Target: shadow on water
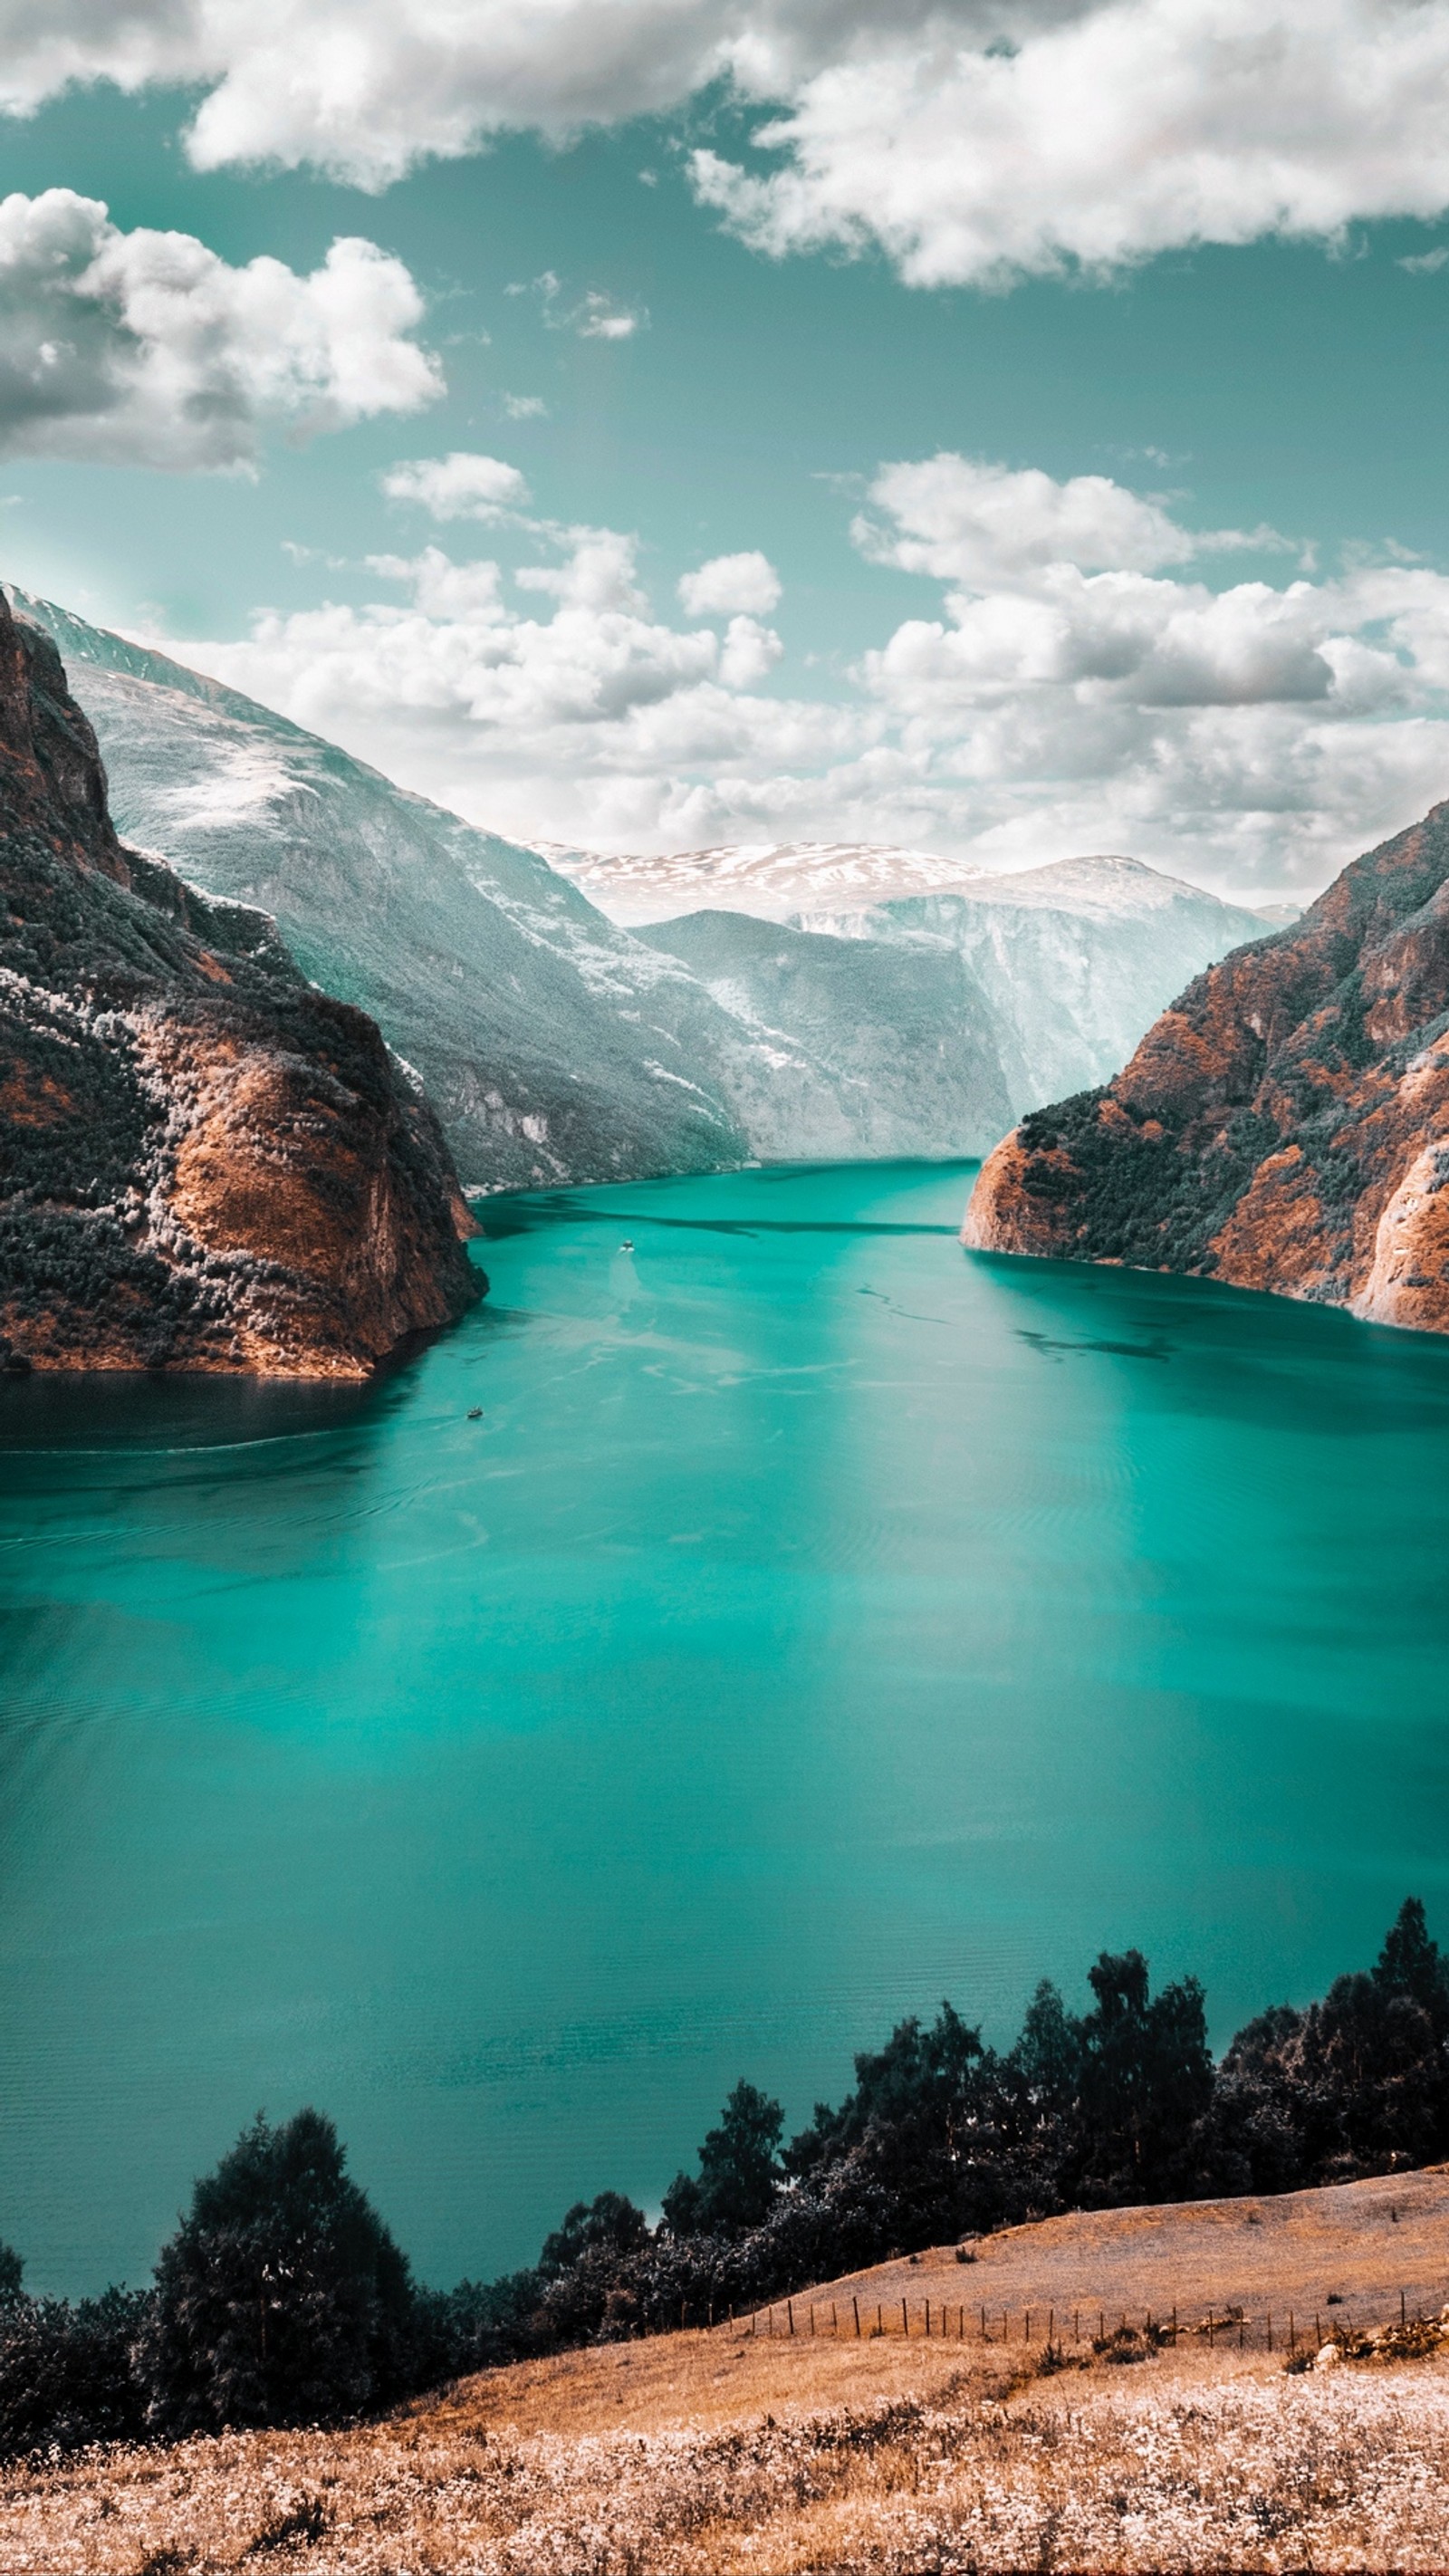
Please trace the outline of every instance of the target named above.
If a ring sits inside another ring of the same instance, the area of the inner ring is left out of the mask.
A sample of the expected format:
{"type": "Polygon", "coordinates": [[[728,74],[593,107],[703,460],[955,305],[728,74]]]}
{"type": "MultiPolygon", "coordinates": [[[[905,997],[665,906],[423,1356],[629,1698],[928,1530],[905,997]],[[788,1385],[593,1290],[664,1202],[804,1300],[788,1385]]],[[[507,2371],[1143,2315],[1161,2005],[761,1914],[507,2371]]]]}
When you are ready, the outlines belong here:
{"type": "Polygon", "coordinates": [[[1168,1364],[1152,1371],[1156,1403],[1175,1412],[1206,1412],[1268,1428],[1335,1437],[1412,1431],[1449,1433],[1449,1339],[1367,1324],[1340,1310],[1193,1278],[972,1252],[963,1256],[1016,1310],[1011,1337],[1046,1365],[1062,1366],[1109,1357],[1168,1364]]]}
{"type": "Polygon", "coordinates": [[[383,1391],[381,1383],[343,1385],[136,1372],[46,1373],[0,1382],[0,1453],[229,1448],[354,1428],[376,1410],[383,1391]]]}

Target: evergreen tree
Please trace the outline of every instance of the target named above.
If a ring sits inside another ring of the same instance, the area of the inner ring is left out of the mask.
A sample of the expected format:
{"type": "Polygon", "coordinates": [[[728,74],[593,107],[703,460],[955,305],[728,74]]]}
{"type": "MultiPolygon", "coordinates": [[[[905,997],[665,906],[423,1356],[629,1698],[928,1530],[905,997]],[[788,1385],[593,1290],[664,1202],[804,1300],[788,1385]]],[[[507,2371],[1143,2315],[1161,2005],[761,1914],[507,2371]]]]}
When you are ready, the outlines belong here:
{"type": "Polygon", "coordinates": [[[781,2106],[747,2081],[740,2081],[724,2105],[719,2125],[707,2133],[699,2151],[699,2176],[678,2175],[663,2198],[663,2214],[670,2232],[677,2237],[704,2235],[733,2236],[756,2226],[767,2216],[785,2174],[778,2154],[784,2125],[781,2106]]]}
{"type": "Polygon", "coordinates": [[[1139,1950],[1117,1955],[1102,1953],[1088,1975],[1097,2007],[1076,2025],[1081,2055],[1079,2082],[1082,2168],[1079,2189],[1087,2205],[1107,2205],[1169,2197],[1182,2181],[1190,2138],[1213,2100],[1214,2068],[1208,2045],[1202,1985],[1193,1977],[1167,1987],[1155,1999],[1150,1996],[1148,1963],[1139,1950]]]}
{"type": "Polygon", "coordinates": [[[259,2115],[212,2175],[196,2183],[190,2210],[158,2261],[153,2311],[140,2355],[152,2427],[170,2434],[245,2425],[284,2425],[345,2419],[400,2394],[407,2383],[414,2296],[406,2258],[345,2168],[345,2156],[330,2120],[308,2109],[276,2128],[259,2115]]]}

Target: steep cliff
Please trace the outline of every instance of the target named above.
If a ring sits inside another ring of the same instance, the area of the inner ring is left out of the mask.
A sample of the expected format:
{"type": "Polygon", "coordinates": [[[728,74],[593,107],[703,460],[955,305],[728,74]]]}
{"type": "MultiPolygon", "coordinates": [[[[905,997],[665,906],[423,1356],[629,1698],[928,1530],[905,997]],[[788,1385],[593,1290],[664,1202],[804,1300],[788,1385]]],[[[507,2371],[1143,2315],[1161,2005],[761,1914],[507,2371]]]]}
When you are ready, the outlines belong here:
{"type": "Polygon", "coordinates": [[[719,1081],[756,1154],[766,1160],[969,1154],[983,1150],[1021,1103],[1023,1076],[1008,1037],[959,952],[945,943],[899,943],[816,934],[748,915],[712,909],[637,931],[638,940],[686,964],[741,1030],[741,1044],[718,1055],[719,1081]]]}
{"type": "Polygon", "coordinates": [[[461,1247],[470,1224],[435,1120],[362,1012],[313,990],[291,963],[264,914],[200,897],[163,865],[121,845],[111,824],[97,743],[48,637],[16,622],[0,599],[0,1367],[170,1368],[361,1378],[406,1336],[456,1318],[484,1284],[461,1247]]]}
{"type": "Polygon", "coordinates": [[[1197,978],[1151,1030],[1111,1084],[1030,1115],[988,1158],[969,1206],[962,1240],[978,1248],[1209,1275],[1228,1283],[1346,1306],[1362,1317],[1421,1329],[1449,1331],[1449,805],[1354,863],[1294,925],[1239,949],[1197,978]]]}

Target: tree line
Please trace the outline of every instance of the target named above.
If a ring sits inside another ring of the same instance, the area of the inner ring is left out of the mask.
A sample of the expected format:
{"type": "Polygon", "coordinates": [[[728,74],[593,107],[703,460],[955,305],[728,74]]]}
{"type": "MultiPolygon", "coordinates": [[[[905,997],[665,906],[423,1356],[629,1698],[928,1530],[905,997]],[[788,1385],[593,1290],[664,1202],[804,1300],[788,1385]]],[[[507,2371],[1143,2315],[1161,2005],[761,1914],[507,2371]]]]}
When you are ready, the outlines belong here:
{"type": "Polygon", "coordinates": [[[617,2191],[572,2206],[526,2271],[441,2292],[416,2284],[407,2258],[353,2179],[332,2123],[311,2108],[276,2126],[259,2116],[194,2194],[147,2287],[75,2303],[27,2296],[20,2257],[0,2246],[0,2455],[107,2440],[352,2420],[482,2367],[587,2343],[707,2322],[889,2256],[1067,2210],[1289,2190],[1420,2165],[1449,2155],[1449,1963],[1429,1935],[1421,1901],[1405,1901],[1372,1969],[1342,1976],[1307,2009],[1277,2005],[1247,2024],[1217,2063],[1208,2046],[1202,1985],[1191,1976],[1153,1993],[1142,1953],[1102,1954],[1088,1973],[1091,2007],[1074,2015],[1050,1982],[1037,1987],[1014,2047],[998,2053],[946,2002],[932,2022],[902,2020],[880,2050],[855,2057],[853,2088],[788,2141],[780,2104],[742,2079],[694,2160],[668,2187],[657,2226],[617,2191]]]}

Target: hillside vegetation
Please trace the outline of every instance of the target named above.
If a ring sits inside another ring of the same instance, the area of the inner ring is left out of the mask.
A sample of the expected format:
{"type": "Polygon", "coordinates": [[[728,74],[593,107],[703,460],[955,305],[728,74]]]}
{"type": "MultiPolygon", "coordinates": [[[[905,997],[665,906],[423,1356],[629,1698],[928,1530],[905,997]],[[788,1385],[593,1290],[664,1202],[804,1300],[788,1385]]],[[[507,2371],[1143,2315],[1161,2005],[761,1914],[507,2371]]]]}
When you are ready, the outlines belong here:
{"type": "Polygon", "coordinates": [[[1080,2214],[984,2239],[964,2267],[951,2246],[816,2288],[796,2309],[796,2336],[726,2326],[563,2355],[481,2374],[368,2428],[217,2435],[164,2448],[120,2447],[13,2471],[0,2490],[0,2572],[14,2576],[211,2576],[242,2567],[304,2567],[318,2576],[774,2576],[960,2576],[1031,2567],[1089,2570],[1441,2569],[1449,2514],[1449,2367],[1412,2317],[1449,2287],[1449,2172],[1435,2172],[1269,2199],[1080,2214]],[[1285,2370],[1286,2318],[1311,2319],[1315,2307],[1340,2326],[1345,2357],[1330,2367],[1285,2370]],[[910,2335],[801,2332],[810,2310],[896,2315],[905,2297],[910,2335]],[[1399,2318],[1401,2299],[1411,2326],[1359,2361],[1366,2326],[1399,2318]],[[1061,2325],[1081,2308],[1082,2338],[1043,2343],[1048,2307],[1061,2325]],[[1177,2304],[1177,2338],[1144,2331],[1177,2304]],[[965,2304],[966,2337],[939,2330],[965,2304]],[[928,2297],[937,2322],[930,2340],[920,2330],[928,2297]],[[986,2304],[992,2341],[974,2322],[986,2304]]]}

